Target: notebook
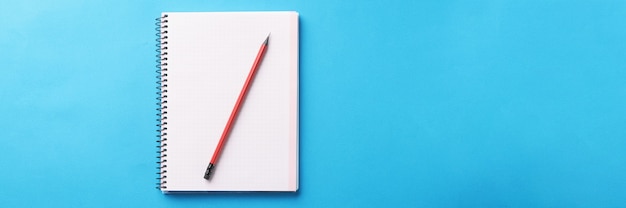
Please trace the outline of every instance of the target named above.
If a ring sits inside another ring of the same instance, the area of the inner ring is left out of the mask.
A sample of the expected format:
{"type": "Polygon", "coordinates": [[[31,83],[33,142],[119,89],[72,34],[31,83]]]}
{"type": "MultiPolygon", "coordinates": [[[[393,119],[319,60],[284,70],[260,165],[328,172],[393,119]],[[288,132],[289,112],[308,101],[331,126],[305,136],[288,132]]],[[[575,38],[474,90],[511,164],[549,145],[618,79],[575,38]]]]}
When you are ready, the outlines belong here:
{"type": "Polygon", "coordinates": [[[298,12],[165,12],[157,19],[158,65],[158,91],[159,139],[157,188],[164,192],[225,191],[281,191],[292,192],[298,190],[298,12]],[[230,134],[225,144],[210,180],[202,178],[261,45],[269,35],[266,52],[248,91],[230,134]]]}

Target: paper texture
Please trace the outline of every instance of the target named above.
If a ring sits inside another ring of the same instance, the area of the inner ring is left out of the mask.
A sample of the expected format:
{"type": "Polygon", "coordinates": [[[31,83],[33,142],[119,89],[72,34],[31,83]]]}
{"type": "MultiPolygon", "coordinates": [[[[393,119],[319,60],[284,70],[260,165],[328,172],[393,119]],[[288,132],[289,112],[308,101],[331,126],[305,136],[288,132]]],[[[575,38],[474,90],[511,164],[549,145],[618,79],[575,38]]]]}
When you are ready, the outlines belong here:
{"type": "Polygon", "coordinates": [[[298,47],[298,14],[294,12],[228,12],[178,13],[166,12],[167,28],[161,28],[167,31],[166,57],[167,77],[167,112],[166,117],[167,127],[166,166],[165,191],[296,191],[298,187],[298,47]],[[256,74],[216,166],[212,179],[208,181],[203,178],[204,173],[255,58],[262,43],[271,32],[266,53],[256,74]]]}

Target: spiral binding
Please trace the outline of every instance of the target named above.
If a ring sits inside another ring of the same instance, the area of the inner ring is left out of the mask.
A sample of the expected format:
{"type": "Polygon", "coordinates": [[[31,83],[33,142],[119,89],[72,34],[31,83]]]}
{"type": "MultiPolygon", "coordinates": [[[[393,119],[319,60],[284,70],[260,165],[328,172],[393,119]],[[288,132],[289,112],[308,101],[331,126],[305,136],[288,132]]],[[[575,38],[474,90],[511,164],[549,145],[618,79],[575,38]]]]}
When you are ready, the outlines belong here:
{"type": "Polygon", "coordinates": [[[168,40],[167,32],[168,24],[167,16],[169,15],[165,14],[156,19],[156,41],[157,53],[156,58],[157,88],[157,104],[158,108],[156,108],[158,118],[156,119],[158,123],[157,137],[159,145],[155,146],[159,149],[157,152],[158,156],[157,169],[160,171],[156,173],[158,176],[156,186],[156,188],[160,190],[167,189],[166,182],[167,184],[167,106],[167,49],[168,40]]]}

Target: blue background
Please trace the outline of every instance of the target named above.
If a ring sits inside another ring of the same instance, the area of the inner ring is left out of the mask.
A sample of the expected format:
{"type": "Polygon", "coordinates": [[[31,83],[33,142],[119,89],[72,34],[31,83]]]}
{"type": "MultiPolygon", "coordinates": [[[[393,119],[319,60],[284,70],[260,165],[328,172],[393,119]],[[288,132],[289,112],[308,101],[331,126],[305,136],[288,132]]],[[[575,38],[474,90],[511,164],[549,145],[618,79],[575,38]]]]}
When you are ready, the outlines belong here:
{"type": "Polygon", "coordinates": [[[97,1],[75,0],[45,1],[4,1],[0,7],[0,132],[0,206],[121,207],[293,207],[321,207],[328,206],[369,207],[626,207],[626,51],[626,1],[450,1],[342,1],[328,0],[306,1],[197,0],[169,1],[97,1]],[[265,193],[164,195],[153,187],[156,180],[155,42],[154,19],[163,11],[228,11],[295,10],[300,12],[301,186],[299,193],[265,193]]]}

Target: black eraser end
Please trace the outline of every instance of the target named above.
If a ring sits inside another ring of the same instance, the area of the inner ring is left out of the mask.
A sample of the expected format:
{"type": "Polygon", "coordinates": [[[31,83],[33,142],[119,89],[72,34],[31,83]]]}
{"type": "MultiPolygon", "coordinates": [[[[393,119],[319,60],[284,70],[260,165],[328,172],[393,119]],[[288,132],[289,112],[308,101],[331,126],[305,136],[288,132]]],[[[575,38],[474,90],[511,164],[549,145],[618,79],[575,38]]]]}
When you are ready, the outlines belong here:
{"type": "Polygon", "coordinates": [[[214,166],[212,163],[209,163],[209,164],[204,174],[204,179],[209,180],[212,172],[212,170],[214,166]]]}

